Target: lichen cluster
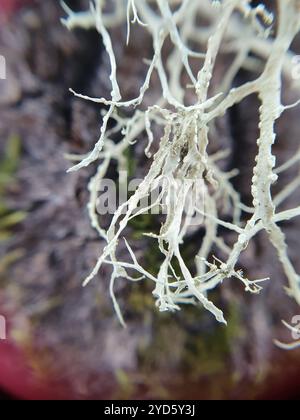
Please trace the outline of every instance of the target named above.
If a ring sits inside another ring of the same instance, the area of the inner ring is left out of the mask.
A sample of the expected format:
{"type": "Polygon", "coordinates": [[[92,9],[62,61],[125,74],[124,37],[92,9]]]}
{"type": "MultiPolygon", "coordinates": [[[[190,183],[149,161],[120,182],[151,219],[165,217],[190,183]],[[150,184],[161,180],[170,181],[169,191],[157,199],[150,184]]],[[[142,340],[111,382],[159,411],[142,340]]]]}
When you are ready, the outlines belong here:
{"type": "Polygon", "coordinates": [[[239,268],[239,258],[250,242],[260,231],[266,231],[271,243],[276,249],[289,283],[288,294],[300,304],[300,280],[289,258],[285,236],[278,223],[300,215],[300,206],[280,212],[275,210],[299,185],[299,179],[288,185],[279,193],[273,195],[272,186],[284,171],[299,161],[300,153],[278,168],[272,148],[276,140],[275,124],[283,112],[298,104],[283,106],[282,101],[282,78],[291,79],[291,70],[294,56],[289,47],[300,30],[300,0],[277,0],[277,13],[273,16],[262,4],[254,8],[249,0],[225,0],[221,1],[197,0],[93,0],[87,12],[75,13],[64,5],[67,16],[62,22],[69,28],[97,28],[110,61],[111,98],[92,98],[73,91],[74,95],[105,107],[100,137],[91,153],[84,157],[69,171],[75,171],[99,161],[97,173],[90,182],[89,212],[92,224],[106,244],[103,252],[84,284],[88,284],[97,274],[103,264],[110,264],[112,268],[110,291],[120,321],[125,324],[114,293],[114,286],[116,278],[126,278],[132,281],[147,279],[153,282],[156,304],[161,311],[180,309],[181,304],[199,302],[221,322],[226,323],[223,313],[209,298],[209,293],[226,279],[235,278],[241,282],[247,292],[260,293],[264,279],[250,281],[239,268]],[[230,181],[234,173],[221,171],[219,160],[230,156],[230,150],[222,150],[212,155],[208,153],[208,145],[217,119],[227,113],[230,108],[252,94],[256,94],[260,101],[259,116],[259,135],[251,188],[253,198],[251,207],[245,205],[230,181]],[[150,169],[134,193],[115,213],[107,231],[102,228],[97,213],[98,188],[113,160],[122,170],[126,151],[134,142],[148,139],[145,145],[145,154],[151,161],[150,169]],[[151,59],[146,59],[147,69],[138,97],[124,101],[117,77],[118,62],[110,32],[111,28],[127,24],[127,43],[139,42],[131,38],[130,27],[139,24],[152,40],[153,52],[151,59]],[[150,211],[154,207],[162,208],[166,216],[159,232],[146,234],[155,240],[164,259],[155,276],[146,270],[138,260],[127,240],[123,238],[125,229],[132,219],[150,211]],[[195,257],[196,274],[194,274],[182,256],[181,247],[187,235],[194,227],[192,221],[196,214],[202,215],[201,224],[206,233],[195,257]],[[227,69],[219,86],[212,85],[216,62],[220,53],[225,51],[235,56],[227,69]],[[260,75],[256,79],[234,88],[233,81],[241,68],[260,75]],[[154,75],[159,80],[161,96],[150,104],[148,95],[154,75]],[[218,234],[219,225],[237,235],[234,246],[227,244],[218,234]],[[118,243],[125,240],[131,262],[118,260],[118,243]],[[163,185],[156,201],[141,208],[139,205],[143,199],[148,198],[159,185],[163,185]],[[204,207],[199,209],[196,193],[199,179],[203,184],[204,207]],[[223,262],[212,256],[212,247],[218,248],[228,257],[223,262]],[[231,215],[231,221],[223,221],[220,203],[225,204],[231,215]],[[111,138],[118,132],[122,140],[116,144],[111,138]],[[123,109],[131,111],[131,117],[124,117],[123,109]],[[129,275],[133,270],[141,276],[136,278],[129,275]],[[113,129],[109,124],[110,119],[114,121],[113,129]]]}

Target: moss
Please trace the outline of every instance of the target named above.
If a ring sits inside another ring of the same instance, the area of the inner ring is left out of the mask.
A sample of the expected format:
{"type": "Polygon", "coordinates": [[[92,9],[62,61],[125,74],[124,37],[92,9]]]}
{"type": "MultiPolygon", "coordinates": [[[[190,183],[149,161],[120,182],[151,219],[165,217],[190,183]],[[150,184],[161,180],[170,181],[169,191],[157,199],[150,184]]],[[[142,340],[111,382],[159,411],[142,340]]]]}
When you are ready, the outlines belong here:
{"type": "MultiPolygon", "coordinates": [[[[228,327],[214,323],[209,331],[202,330],[198,333],[194,331],[198,324],[207,322],[207,313],[199,306],[186,306],[185,311],[176,316],[178,319],[174,320],[174,314],[166,313],[160,313],[153,309],[153,299],[151,292],[153,285],[148,283],[138,283],[131,287],[127,301],[129,310],[143,317],[144,321],[152,327],[151,344],[142,340],[140,344],[139,352],[141,368],[150,374],[153,369],[162,368],[170,363],[170,357],[189,375],[193,378],[226,373],[230,354],[230,347],[233,341],[243,334],[239,305],[235,303],[229,303],[227,310],[228,327]]],[[[157,249],[150,246],[151,239],[147,240],[149,245],[144,256],[144,266],[152,274],[157,273],[163,257],[157,249]]],[[[182,253],[187,261],[192,265],[193,243],[188,242],[182,246],[182,253]]],[[[139,226],[143,232],[152,218],[146,217],[139,226]]],[[[177,261],[173,260],[173,264],[175,271],[179,269],[177,261]]],[[[214,298],[220,301],[219,294],[216,292],[214,298]]]]}
{"type": "Polygon", "coordinates": [[[20,249],[18,249],[6,254],[0,261],[0,276],[4,274],[10,266],[24,255],[24,251],[20,249]]]}
{"type": "Polygon", "coordinates": [[[23,212],[18,211],[16,212],[8,208],[6,204],[5,199],[6,192],[8,188],[14,181],[15,174],[18,168],[20,160],[21,146],[21,141],[19,137],[13,134],[8,140],[6,145],[3,159],[0,162],[0,229],[0,233],[4,232],[4,237],[8,237],[8,229],[23,221],[26,216],[27,215],[23,212]]]}
{"type": "Polygon", "coordinates": [[[145,311],[153,311],[153,298],[151,294],[150,292],[149,294],[149,285],[148,287],[144,284],[145,285],[139,284],[134,284],[131,289],[129,295],[127,302],[129,306],[131,311],[135,312],[136,314],[143,315],[145,314],[145,311]]]}
{"type": "Polygon", "coordinates": [[[21,150],[21,142],[20,137],[16,135],[12,135],[8,140],[5,148],[4,157],[0,162],[0,193],[4,192],[11,181],[13,181],[13,178],[18,168],[20,160],[21,150]]]}
{"type": "Polygon", "coordinates": [[[151,242],[149,241],[148,253],[147,251],[144,256],[145,268],[147,271],[153,275],[156,275],[158,272],[163,259],[163,255],[161,253],[157,248],[152,246],[151,242]]]}
{"type": "MultiPolygon", "coordinates": [[[[139,347],[139,361],[140,371],[151,377],[156,370],[165,371],[167,376],[174,366],[174,376],[179,375],[181,371],[189,381],[202,381],[206,377],[213,377],[223,378],[227,387],[233,386],[237,379],[230,366],[231,345],[234,345],[234,341],[244,334],[239,305],[230,304],[227,311],[228,327],[218,324],[211,323],[206,313],[200,306],[192,307],[186,307],[185,311],[178,314],[174,321],[174,314],[151,311],[151,302],[147,308],[141,304],[145,301],[142,292],[137,296],[139,309],[146,320],[147,314],[151,313],[150,323],[151,329],[151,340],[141,340],[139,347]],[[200,331],[194,331],[201,325],[206,325],[206,328],[202,327],[200,331]]],[[[210,390],[220,397],[221,390],[210,390]]]]}
{"type": "MultiPolygon", "coordinates": [[[[3,242],[11,238],[12,233],[12,229],[26,218],[26,213],[21,211],[15,211],[7,206],[6,201],[6,193],[8,188],[15,180],[15,175],[19,165],[21,153],[21,141],[18,135],[12,135],[8,140],[6,145],[3,159],[0,162],[0,242],[3,242]]],[[[9,267],[12,264],[23,255],[23,251],[19,249],[6,254],[0,261],[0,275],[3,275],[9,267]]]]}
{"type": "MultiPolygon", "coordinates": [[[[137,241],[137,240],[146,239],[144,233],[159,233],[160,228],[160,224],[156,215],[147,213],[138,216],[134,218],[129,221],[128,225],[131,229],[131,238],[137,241]]],[[[148,244],[151,249],[151,239],[147,238],[148,244]]],[[[158,255],[159,251],[155,254],[158,255]]]]}
{"type": "MultiPolygon", "coordinates": [[[[227,315],[228,327],[219,324],[211,326],[204,331],[202,330],[197,336],[187,337],[187,339],[183,361],[184,366],[195,378],[207,375],[227,374],[230,361],[231,348],[235,341],[244,334],[240,308],[237,304],[229,303],[227,311],[227,315]]],[[[197,322],[201,322],[205,324],[203,317],[207,317],[206,313],[198,309],[197,322]]],[[[196,323],[195,315],[195,311],[188,311],[190,315],[189,323],[196,323]]],[[[234,382],[234,373],[229,375],[228,380],[234,382]]]]}
{"type": "Polygon", "coordinates": [[[226,329],[226,337],[229,344],[231,343],[232,345],[232,340],[235,340],[239,338],[243,338],[244,337],[246,333],[245,328],[245,324],[242,319],[242,315],[241,317],[242,311],[241,304],[236,302],[231,302],[228,306],[228,325],[226,329]]]}
{"type": "Polygon", "coordinates": [[[129,179],[130,178],[132,178],[136,172],[136,160],[134,156],[134,152],[133,148],[128,147],[124,152],[124,155],[126,159],[127,165],[127,170],[129,179]]]}
{"type": "Polygon", "coordinates": [[[177,366],[180,362],[184,345],[186,333],[183,329],[179,328],[172,320],[172,314],[168,313],[160,313],[154,310],[152,318],[151,329],[152,333],[150,341],[146,340],[141,340],[139,347],[139,359],[141,368],[145,373],[150,374],[158,370],[170,369],[177,366]]]}
{"type": "Polygon", "coordinates": [[[1,231],[12,227],[23,221],[26,218],[27,214],[27,213],[19,211],[15,211],[17,212],[13,212],[1,218],[0,223],[0,229],[1,231]]]}

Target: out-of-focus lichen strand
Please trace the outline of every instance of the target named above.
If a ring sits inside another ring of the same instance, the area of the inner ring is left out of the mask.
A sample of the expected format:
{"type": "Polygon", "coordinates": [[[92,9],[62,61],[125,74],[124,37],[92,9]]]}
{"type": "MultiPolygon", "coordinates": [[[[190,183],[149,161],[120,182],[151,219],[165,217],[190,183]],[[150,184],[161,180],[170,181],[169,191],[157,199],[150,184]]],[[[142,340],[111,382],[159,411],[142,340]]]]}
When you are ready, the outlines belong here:
{"type": "Polygon", "coordinates": [[[111,98],[94,98],[72,91],[78,97],[106,107],[99,139],[92,151],[69,171],[76,171],[98,161],[99,165],[97,173],[90,183],[91,198],[88,205],[92,224],[106,244],[103,252],[84,284],[88,284],[97,274],[103,264],[110,264],[113,269],[110,286],[111,296],[121,324],[125,324],[114,293],[114,286],[116,278],[126,278],[131,281],[147,279],[154,283],[153,295],[160,311],[178,310],[182,304],[199,302],[221,322],[226,323],[223,313],[208,297],[209,292],[229,278],[240,280],[247,292],[259,293],[266,279],[249,280],[238,267],[240,255],[259,232],[266,231],[272,244],[276,249],[289,283],[288,294],[300,304],[300,280],[289,257],[285,237],[278,223],[300,216],[300,206],[277,213],[276,207],[294,191],[291,184],[274,197],[272,186],[283,171],[300,160],[294,157],[278,169],[272,147],[276,141],[275,124],[283,112],[298,104],[284,106],[281,101],[282,93],[282,77],[291,78],[291,67],[294,57],[290,47],[300,28],[300,0],[278,0],[275,17],[262,5],[253,7],[250,0],[226,0],[220,1],[200,0],[111,0],[108,10],[106,0],[93,0],[88,11],[76,13],[63,4],[67,15],[63,22],[68,28],[96,28],[102,38],[110,63],[111,98]],[[223,172],[218,164],[220,158],[230,157],[230,152],[222,150],[216,155],[209,155],[208,147],[215,120],[228,112],[230,108],[254,93],[260,99],[259,117],[259,137],[257,141],[257,156],[253,166],[252,190],[253,206],[244,205],[230,181],[233,174],[223,172]],[[145,154],[152,162],[148,173],[130,198],[117,209],[107,230],[101,228],[96,209],[97,191],[113,160],[123,168],[126,151],[144,134],[148,140],[145,146],[145,154]],[[134,41],[130,35],[130,26],[137,23],[147,32],[153,43],[153,57],[146,62],[148,67],[138,97],[124,101],[117,77],[118,65],[110,32],[112,27],[127,24],[127,43],[134,41]],[[174,186],[173,194],[166,186],[152,205],[164,207],[166,217],[159,233],[146,234],[157,241],[157,246],[163,257],[162,263],[156,274],[152,274],[141,265],[127,240],[123,239],[125,227],[136,217],[147,212],[150,206],[136,211],[142,199],[149,197],[163,179],[169,181],[161,185],[174,186]],[[206,232],[195,258],[197,273],[193,274],[182,255],[181,247],[191,228],[191,213],[204,215],[202,225],[206,232]],[[211,89],[217,57],[224,50],[236,55],[224,76],[219,90],[211,89]],[[204,210],[195,207],[185,212],[199,180],[203,180],[204,198],[204,210]],[[155,103],[144,105],[155,72],[160,83],[162,95],[155,103]],[[237,87],[232,87],[236,74],[243,68],[260,74],[257,78],[237,87]],[[234,246],[227,244],[218,235],[218,226],[229,230],[237,236],[234,246]],[[121,261],[116,257],[120,239],[125,241],[132,262],[121,261]],[[223,221],[219,201],[231,208],[232,221],[223,221]],[[210,256],[213,245],[228,256],[223,262],[210,256]],[[111,140],[112,133],[119,132],[122,140],[116,144],[111,140]],[[132,117],[123,117],[122,109],[132,109],[132,117]],[[127,273],[136,270],[141,277],[133,278],[127,273]],[[159,140],[155,137],[159,131],[153,127],[159,127],[163,134],[159,140]],[[249,215],[246,223],[241,216],[242,212],[249,215]],[[108,124],[111,119],[116,123],[112,130],[108,124]],[[167,41],[169,46],[167,53],[162,51],[167,41]],[[210,24],[201,26],[202,19],[210,24]]]}

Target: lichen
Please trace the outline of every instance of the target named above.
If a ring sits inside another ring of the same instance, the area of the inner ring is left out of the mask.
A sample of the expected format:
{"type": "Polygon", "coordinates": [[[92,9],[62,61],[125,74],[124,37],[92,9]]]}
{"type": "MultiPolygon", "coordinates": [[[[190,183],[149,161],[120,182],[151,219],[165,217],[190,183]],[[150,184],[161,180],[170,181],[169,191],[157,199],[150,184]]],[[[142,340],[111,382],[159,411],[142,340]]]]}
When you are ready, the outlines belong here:
{"type": "Polygon", "coordinates": [[[248,293],[258,294],[267,279],[249,280],[239,268],[240,255],[260,231],[266,231],[272,244],[276,249],[289,283],[288,294],[300,304],[299,277],[289,257],[284,233],[278,223],[300,215],[300,207],[278,212],[276,207],[293,192],[289,185],[274,196],[272,188],[284,170],[298,162],[294,157],[277,169],[272,145],[276,142],[275,125],[281,114],[299,103],[287,106],[282,105],[282,77],[291,78],[291,66],[295,57],[289,48],[300,29],[300,0],[277,0],[277,14],[273,16],[261,5],[253,7],[250,0],[201,1],[197,0],[125,0],[112,2],[113,10],[107,10],[105,0],[93,0],[87,12],[75,13],[65,6],[68,16],[63,21],[68,28],[97,28],[111,64],[111,98],[94,98],[71,91],[78,97],[106,107],[99,139],[92,151],[69,171],[76,171],[98,160],[99,168],[90,185],[91,197],[89,208],[92,224],[106,243],[106,247],[84,284],[88,284],[98,273],[104,263],[113,267],[110,286],[110,292],[119,320],[125,325],[114,291],[116,278],[125,278],[131,281],[146,279],[154,283],[153,296],[160,311],[177,311],[184,304],[202,304],[220,323],[226,323],[223,311],[209,299],[210,292],[229,278],[239,281],[248,293]],[[208,147],[216,120],[228,112],[230,108],[252,94],[256,94],[260,101],[259,116],[259,137],[257,141],[257,157],[253,163],[252,194],[252,206],[248,207],[241,200],[230,181],[233,174],[224,172],[218,163],[220,154],[228,153],[222,150],[216,155],[209,154],[208,147]],[[117,209],[107,230],[100,227],[96,209],[96,192],[112,161],[122,168],[125,151],[142,138],[147,138],[145,153],[152,163],[148,172],[134,193],[117,209]],[[136,24],[146,31],[153,42],[153,57],[145,62],[148,67],[137,98],[123,100],[117,77],[118,62],[110,33],[111,27],[127,24],[127,42],[135,42],[130,35],[130,26],[136,24]],[[154,206],[161,206],[166,214],[159,233],[143,232],[157,242],[156,246],[162,256],[162,261],[156,273],[150,273],[138,260],[128,240],[124,239],[131,262],[118,259],[118,245],[126,233],[126,228],[135,218],[147,213],[154,206]],[[197,214],[203,218],[199,225],[206,231],[194,259],[195,274],[182,254],[182,246],[193,227],[191,220],[197,214]],[[220,86],[212,88],[216,61],[219,54],[234,54],[235,58],[227,69],[220,86]],[[258,77],[238,87],[232,87],[235,76],[241,68],[251,69],[258,77]],[[155,72],[160,83],[161,97],[149,105],[148,93],[155,72]],[[142,199],[149,196],[162,181],[162,190],[155,203],[135,212],[142,199]],[[218,226],[227,229],[237,236],[233,245],[225,243],[218,233],[218,226]],[[196,194],[200,179],[203,185],[204,209],[199,208],[196,200],[190,200],[196,194]],[[112,132],[120,134],[121,141],[116,144],[111,139],[110,119],[116,121],[112,132]],[[228,256],[223,262],[211,255],[214,247],[228,256]],[[225,203],[232,220],[225,222],[220,203],[225,203]],[[127,273],[135,270],[141,278],[133,278],[127,273]],[[121,110],[132,111],[130,117],[125,117],[121,110]],[[200,16],[210,24],[202,26],[200,16]],[[167,53],[162,49],[169,41],[167,53]],[[175,271],[173,264],[175,260],[177,267],[175,271]],[[156,137],[161,130],[162,136],[156,137]]]}

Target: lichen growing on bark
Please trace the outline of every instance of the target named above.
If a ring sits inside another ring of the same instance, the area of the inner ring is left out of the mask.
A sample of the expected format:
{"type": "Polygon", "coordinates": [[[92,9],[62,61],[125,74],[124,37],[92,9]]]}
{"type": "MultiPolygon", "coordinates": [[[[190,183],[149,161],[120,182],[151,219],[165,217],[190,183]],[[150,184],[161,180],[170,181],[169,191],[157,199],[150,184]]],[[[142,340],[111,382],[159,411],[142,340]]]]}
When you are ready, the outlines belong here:
{"type": "Polygon", "coordinates": [[[156,305],[161,311],[178,310],[182,304],[199,302],[221,322],[226,323],[223,313],[209,298],[209,293],[228,278],[240,281],[247,292],[260,293],[265,279],[249,280],[239,268],[239,260],[242,253],[259,232],[265,231],[276,250],[289,283],[288,294],[300,304],[300,279],[289,257],[285,236],[279,224],[300,215],[300,207],[277,210],[299,185],[298,178],[274,195],[273,186],[284,171],[299,161],[295,156],[277,168],[273,148],[276,138],[275,125],[282,113],[299,104],[282,105],[282,78],[292,81],[292,67],[295,57],[289,48],[300,29],[300,0],[278,0],[274,17],[263,5],[253,7],[249,0],[200,1],[196,0],[118,0],[110,2],[94,0],[87,12],[75,13],[64,5],[67,16],[62,22],[69,28],[97,28],[110,61],[111,98],[94,98],[72,91],[77,97],[94,102],[105,108],[100,136],[91,153],[83,157],[69,172],[76,171],[98,161],[99,167],[89,186],[91,194],[89,210],[92,225],[106,242],[106,246],[90,275],[84,281],[85,286],[97,275],[102,265],[107,264],[112,266],[110,293],[120,321],[125,324],[113,290],[117,278],[126,278],[131,281],[147,279],[153,282],[156,305]],[[250,95],[259,97],[259,136],[251,186],[252,206],[244,204],[230,180],[237,172],[224,172],[219,164],[220,159],[230,159],[231,151],[223,149],[212,155],[207,150],[217,120],[250,95]],[[103,228],[97,214],[97,191],[112,162],[116,162],[119,169],[123,168],[127,149],[147,138],[144,151],[151,162],[150,169],[132,196],[115,211],[108,229],[103,228]],[[127,43],[139,42],[130,35],[130,25],[141,25],[152,41],[154,55],[149,58],[141,57],[147,66],[139,97],[125,100],[118,82],[118,57],[110,36],[110,29],[115,26],[125,27],[127,22],[127,43]],[[154,240],[163,258],[160,266],[154,275],[139,261],[128,241],[124,238],[128,224],[137,217],[155,207],[161,207],[166,215],[159,232],[143,232],[154,240]],[[206,233],[196,252],[193,268],[182,256],[182,246],[187,236],[194,228],[192,220],[197,214],[206,233]],[[216,63],[220,54],[233,54],[234,58],[226,70],[220,84],[212,83],[216,63]],[[237,87],[232,84],[241,68],[260,75],[237,87]],[[162,181],[162,189],[155,202],[141,209],[139,205],[143,199],[149,198],[162,181]],[[118,243],[124,239],[131,262],[120,260],[118,256],[118,243]],[[237,236],[233,244],[225,243],[218,228],[227,229],[237,236]],[[154,100],[149,94],[154,77],[160,85],[160,97],[154,100]],[[198,208],[197,185],[201,180],[204,208],[198,208]],[[216,247],[224,257],[222,261],[211,254],[216,247]],[[119,133],[121,140],[117,143],[112,141],[112,133],[119,133]],[[131,271],[136,271],[140,277],[132,277],[131,271]]]}

